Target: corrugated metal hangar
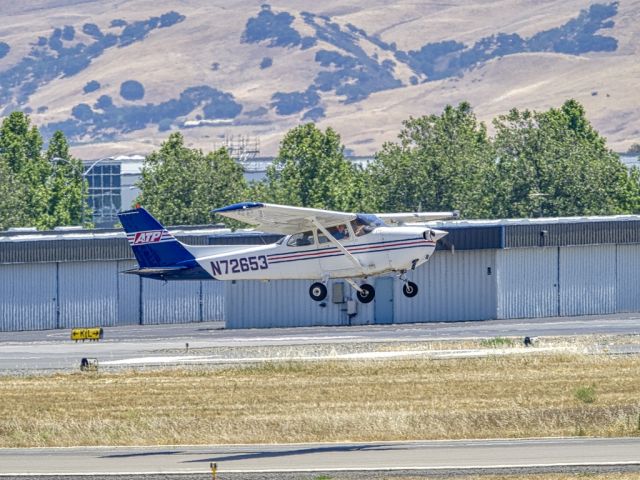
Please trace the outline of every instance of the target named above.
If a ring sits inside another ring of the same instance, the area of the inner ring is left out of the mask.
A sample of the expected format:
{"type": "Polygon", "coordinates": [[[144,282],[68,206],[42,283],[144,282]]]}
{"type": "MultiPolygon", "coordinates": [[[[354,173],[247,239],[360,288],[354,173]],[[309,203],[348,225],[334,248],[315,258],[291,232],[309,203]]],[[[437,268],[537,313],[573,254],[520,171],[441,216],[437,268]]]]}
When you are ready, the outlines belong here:
{"type": "MultiPolygon", "coordinates": [[[[224,287],[221,282],[194,281],[165,283],[120,273],[137,265],[122,230],[94,230],[96,231],[0,232],[0,331],[10,331],[139,324],[181,323],[223,319],[224,287]]],[[[182,241],[193,244],[206,244],[209,237],[221,229],[180,227],[171,231],[182,241]]]]}
{"type": "MultiPolygon", "coordinates": [[[[353,290],[343,281],[330,282],[329,295],[324,302],[314,303],[308,296],[309,281],[234,282],[188,281],[166,283],[118,273],[136,265],[123,233],[118,231],[68,232],[0,233],[0,331],[225,320],[227,328],[246,328],[454,321],[599,314],[640,311],[640,216],[601,217],[519,220],[438,222],[433,225],[450,233],[429,262],[408,275],[421,289],[415,298],[404,298],[401,282],[391,277],[375,278],[376,298],[371,304],[357,303],[353,290]]],[[[277,236],[238,233],[212,228],[186,228],[170,229],[182,242],[196,244],[244,244],[276,241],[277,236]]]]}

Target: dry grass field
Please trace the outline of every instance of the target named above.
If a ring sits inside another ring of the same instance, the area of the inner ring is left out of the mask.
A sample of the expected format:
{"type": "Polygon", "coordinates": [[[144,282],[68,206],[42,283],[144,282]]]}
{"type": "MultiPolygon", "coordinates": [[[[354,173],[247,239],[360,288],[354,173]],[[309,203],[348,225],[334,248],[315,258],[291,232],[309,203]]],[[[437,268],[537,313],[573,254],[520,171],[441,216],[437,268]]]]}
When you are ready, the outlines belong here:
{"type": "MultiPolygon", "coordinates": [[[[626,473],[605,473],[599,474],[593,473],[559,474],[561,473],[545,474],[509,475],[485,475],[463,476],[457,476],[453,477],[457,480],[636,480],[640,479],[640,472],[630,472],[626,473]]],[[[390,480],[419,480],[427,478],[431,480],[441,480],[452,477],[436,477],[430,476],[428,477],[390,477],[390,480]]],[[[339,477],[321,477],[317,480],[338,480],[339,477]]]]}
{"type": "Polygon", "coordinates": [[[640,435],[640,356],[593,356],[570,354],[494,357],[469,359],[268,363],[257,366],[137,371],[0,378],[0,447],[109,445],[201,444],[479,438],[578,435],[620,436],[640,435]]]}

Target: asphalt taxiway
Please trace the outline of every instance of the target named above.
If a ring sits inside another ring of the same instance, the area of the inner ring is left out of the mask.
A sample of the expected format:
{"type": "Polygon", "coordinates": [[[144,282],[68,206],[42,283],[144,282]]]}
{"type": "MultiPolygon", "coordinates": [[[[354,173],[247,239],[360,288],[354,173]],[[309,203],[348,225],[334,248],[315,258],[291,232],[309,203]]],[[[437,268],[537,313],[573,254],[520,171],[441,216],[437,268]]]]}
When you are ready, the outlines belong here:
{"type": "Polygon", "coordinates": [[[68,475],[86,475],[177,474],[209,472],[211,463],[216,463],[220,473],[250,473],[305,472],[390,471],[399,470],[416,472],[501,470],[525,470],[531,468],[559,469],[580,466],[603,467],[633,467],[640,470],[640,438],[557,438],[553,439],[528,439],[354,443],[336,443],[269,445],[126,447],[17,449],[0,449],[0,475],[32,475],[45,474],[68,475]]]}
{"type": "MultiPolygon", "coordinates": [[[[321,327],[226,330],[221,322],[161,325],[105,327],[105,338],[99,342],[71,342],[69,329],[29,332],[0,332],[0,372],[11,373],[42,371],[65,371],[78,368],[82,357],[97,358],[102,365],[120,365],[161,364],[181,354],[198,349],[273,346],[284,346],[373,343],[380,342],[418,342],[432,340],[507,337],[577,336],[591,334],[640,334],[640,317],[636,314],[622,315],[511,320],[393,325],[375,325],[340,327],[321,327]]],[[[197,363],[198,359],[192,356],[186,362],[197,363]]]]}

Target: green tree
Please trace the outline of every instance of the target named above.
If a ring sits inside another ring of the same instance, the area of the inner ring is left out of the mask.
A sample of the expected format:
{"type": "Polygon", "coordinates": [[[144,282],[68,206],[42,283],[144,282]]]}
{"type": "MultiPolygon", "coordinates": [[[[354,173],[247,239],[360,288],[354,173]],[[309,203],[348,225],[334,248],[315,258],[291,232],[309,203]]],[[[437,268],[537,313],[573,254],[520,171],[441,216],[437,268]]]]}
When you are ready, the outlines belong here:
{"type": "Polygon", "coordinates": [[[70,155],[68,142],[61,131],[56,131],[50,141],[45,157],[52,167],[52,173],[48,180],[49,197],[46,216],[49,228],[58,225],[76,225],[85,223],[90,216],[86,201],[88,194],[88,185],[83,176],[83,166],[80,160],[74,158],[70,155]]]}
{"type": "Polygon", "coordinates": [[[0,157],[3,164],[0,181],[10,196],[2,200],[4,205],[19,205],[20,213],[15,215],[1,214],[6,219],[1,223],[5,226],[35,226],[39,228],[50,228],[60,225],[80,224],[82,217],[82,211],[87,195],[85,183],[82,178],[82,164],[70,156],[67,142],[62,132],[56,132],[45,155],[42,151],[43,141],[37,127],[31,125],[29,117],[21,112],[13,112],[3,120],[0,130],[0,157]],[[19,198],[16,202],[11,196],[19,198]],[[57,162],[51,162],[55,156],[57,162]],[[67,166],[60,166],[61,161],[67,166]]]}
{"type": "Polygon", "coordinates": [[[242,169],[229,155],[225,148],[205,154],[201,150],[185,147],[183,136],[177,132],[171,134],[158,151],[152,153],[146,157],[143,168],[141,178],[138,183],[141,193],[137,201],[153,212],[161,222],[168,224],[204,224],[212,221],[211,209],[242,200],[247,188],[242,169]]]}
{"type": "Polygon", "coordinates": [[[411,118],[405,121],[397,143],[386,143],[370,167],[373,189],[377,195],[377,209],[383,211],[436,211],[458,208],[465,217],[485,217],[490,215],[493,202],[493,182],[495,175],[495,166],[493,150],[484,124],[478,122],[469,104],[464,102],[455,107],[446,106],[442,114],[411,118]]]}
{"type": "Polygon", "coordinates": [[[632,173],[621,163],[618,155],[606,148],[606,142],[590,124],[582,106],[576,100],[568,100],[561,108],[540,112],[520,111],[515,109],[493,121],[496,131],[494,144],[498,161],[497,170],[495,214],[502,217],[560,216],[629,213],[638,209],[639,187],[637,173],[632,173]]]}
{"type": "Polygon", "coordinates": [[[51,166],[43,157],[41,153],[43,140],[36,126],[31,126],[29,117],[21,112],[14,112],[4,119],[0,128],[0,151],[12,173],[16,183],[26,187],[27,195],[22,198],[22,208],[26,214],[22,218],[26,224],[14,226],[36,226],[40,228],[47,228],[46,216],[49,194],[47,186],[47,181],[51,174],[51,166]]]}
{"type": "Polygon", "coordinates": [[[290,205],[345,211],[362,209],[362,171],[345,159],[343,146],[339,135],[329,127],[323,132],[311,122],[294,128],[287,133],[281,143],[278,155],[273,164],[268,168],[266,178],[263,184],[253,185],[251,192],[261,200],[290,205]]]}
{"type": "Polygon", "coordinates": [[[0,231],[5,230],[10,227],[20,226],[24,226],[29,223],[26,215],[27,211],[24,207],[24,202],[27,195],[27,191],[24,184],[17,181],[13,172],[4,156],[0,155],[0,231]]]}

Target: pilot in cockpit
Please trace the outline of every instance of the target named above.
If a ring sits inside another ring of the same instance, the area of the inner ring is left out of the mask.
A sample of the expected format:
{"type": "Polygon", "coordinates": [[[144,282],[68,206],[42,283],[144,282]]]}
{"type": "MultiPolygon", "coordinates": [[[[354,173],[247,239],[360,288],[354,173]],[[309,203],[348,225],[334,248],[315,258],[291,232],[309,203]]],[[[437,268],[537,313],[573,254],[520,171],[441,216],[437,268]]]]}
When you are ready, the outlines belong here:
{"type": "Polygon", "coordinates": [[[348,237],[348,230],[346,229],[346,225],[342,224],[340,224],[332,231],[331,232],[332,234],[336,240],[340,240],[348,237]]]}

